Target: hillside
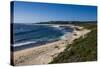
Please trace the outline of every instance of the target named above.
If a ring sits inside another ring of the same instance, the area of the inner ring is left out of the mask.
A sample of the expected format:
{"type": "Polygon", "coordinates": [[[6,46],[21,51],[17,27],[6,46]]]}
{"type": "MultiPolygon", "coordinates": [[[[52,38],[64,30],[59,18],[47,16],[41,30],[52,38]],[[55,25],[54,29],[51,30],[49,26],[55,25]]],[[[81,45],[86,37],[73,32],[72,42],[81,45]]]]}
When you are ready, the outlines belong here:
{"type": "Polygon", "coordinates": [[[93,24],[97,22],[98,21],[49,21],[45,22],[40,22],[36,24],[77,24],[75,25],[80,24],[91,24],[89,23],[93,24]]]}
{"type": "Polygon", "coordinates": [[[97,59],[97,25],[95,24],[76,24],[79,25],[91,30],[91,32],[86,35],[85,38],[80,37],[80,38],[74,41],[73,44],[69,44],[64,51],[60,53],[57,57],[54,58],[52,62],[48,63],[50,64],[57,63],[62,63],[77,62],[92,61],[96,61],[97,59]]]}

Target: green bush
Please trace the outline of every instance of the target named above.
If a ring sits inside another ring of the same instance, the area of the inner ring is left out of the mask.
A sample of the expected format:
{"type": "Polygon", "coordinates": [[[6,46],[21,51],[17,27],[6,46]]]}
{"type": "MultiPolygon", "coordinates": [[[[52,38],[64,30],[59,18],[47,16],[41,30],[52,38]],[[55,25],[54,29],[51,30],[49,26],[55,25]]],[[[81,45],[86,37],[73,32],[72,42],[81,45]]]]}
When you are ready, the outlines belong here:
{"type": "Polygon", "coordinates": [[[61,63],[76,62],[91,61],[96,61],[97,59],[97,28],[96,24],[87,24],[89,25],[85,24],[87,25],[83,24],[85,25],[80,25],[86,28],[91,29],[91,32],[87,34],[85,38],[80,37],[79,39],[74,40],[73,44],[69,45],[71,46],[65,47],[67,48],[56,57],[54,58],[52,62],[50,62],[50,64],[55,63],[61,63]],[[68,52],[68,48],[72,48],[69,50],[68,52]]]}

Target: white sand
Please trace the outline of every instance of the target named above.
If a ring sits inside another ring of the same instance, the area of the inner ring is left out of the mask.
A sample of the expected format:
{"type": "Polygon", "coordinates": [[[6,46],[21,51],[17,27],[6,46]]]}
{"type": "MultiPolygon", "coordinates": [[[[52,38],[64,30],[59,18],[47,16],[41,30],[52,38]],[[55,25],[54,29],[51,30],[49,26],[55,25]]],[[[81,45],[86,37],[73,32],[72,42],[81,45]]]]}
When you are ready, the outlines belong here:
{"type": "Polygon", "coordinates": [[[58,41],[50,43],[48,43],[45,45],[40,46],[36,47],[29,48],[22,50],[14,52],[14,64],[17,65],[23,65],[38,64],[47,64],[52,61],[54,57],[55,57],[66,48],[67,45],[73,43],[73,39],[74,40],[80,37],[81,36],[85,37],[83,36],[88,33],[89,31],[90,33],[90,30],[84,29],[80,31],[74,31],[68,39],[68,36],[66,36],[67,34],[64,35],[64,37],[62,37],[62,39],[58,41]]]}

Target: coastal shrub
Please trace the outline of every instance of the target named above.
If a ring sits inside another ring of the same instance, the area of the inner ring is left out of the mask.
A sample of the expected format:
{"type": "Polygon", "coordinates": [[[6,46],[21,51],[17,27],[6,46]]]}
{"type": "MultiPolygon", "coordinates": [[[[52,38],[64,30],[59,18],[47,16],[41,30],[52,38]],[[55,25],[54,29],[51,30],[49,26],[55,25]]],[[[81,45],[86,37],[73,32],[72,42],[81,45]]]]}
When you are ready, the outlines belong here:
{"type": "Polygon", "coordinates": [[[55,46],[55,48],[59,49],[59,46],[55,46]]]}
{"type": "Polygon", "coordinates": [[[50,62],[50,64],[53,63],[63,63],[76,62],[91,61],[96,61],[97,59],[97,28],[96,24],[84,25],[86,24],[80,26],[84,26],[84,27],[89,29],[92,31],[90,32],[87,34],[86,34],[85,38],[80,37],[79,39],[74,40],[74,42],[69,46],[67,47],[66,45],[66,49],[62,52],[56,57],[54,58],[52,62],[50,62]],[[67,49],[72,48],[69,50],[67,49]]]}

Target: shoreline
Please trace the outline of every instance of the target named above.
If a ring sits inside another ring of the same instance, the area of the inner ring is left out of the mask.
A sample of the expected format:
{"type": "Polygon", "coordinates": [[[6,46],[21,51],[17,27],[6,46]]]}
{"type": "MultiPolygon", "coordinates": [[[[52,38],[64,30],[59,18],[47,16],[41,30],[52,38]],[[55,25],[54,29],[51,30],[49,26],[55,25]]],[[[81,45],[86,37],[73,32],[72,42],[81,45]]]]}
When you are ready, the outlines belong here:
{"type": "Polygon", "coordinates": [[[84,36],[84,35],[88,33],[89,31],[90,33],[90,30],[84,29],[83,29],[79,31],[77,30],[72,32],[72,36],[68,38],[66,36],[67,34],[64,35],[64,39],[63,37],[62,39],[55,42],[47,43],[43,45],[35,47],[28,48],[23,50],[13,52],[15,53],[13,53],[14,55],[14,59],[13,57],[14,63],[14,65],[23,65],[38,64],[47,64],[52,61],[54,57],[55,57],[65,49],[67,45],[73,43],[74,40],[82,36],[83,38],[84,36]]]}
{"type": "MultiPolygon", "coordinates": [[[[57,30],[61,30],[60,32],[62,32],[64,34],[53,39],[50,40],[48,39],[48,40],[43,40],[43,41],[29,41],[29,42],[27,41],[27,42],[23,42],[23,43],[16,43],[17,44],[11,45],[12,48],[13,48],[13,51],[20,51],[20,50],[23,50],[28,48],[31,48],[31,47],[38,47],[38,46],[41,46],[47,44],[47,43],[51,43],[56,41],[58,41],[62,39],[66,39],[67,38],[67,39],[70,38],[70,36],[73,36],[71,34],[73,31],[71,29],[73,29],[73,28],[69,28],[69,27],[67,27],[67,25],[56,25],[56,26],[52,25],[50,27],[57,28],[57,30]],[[60,26],[62,26],[63,28],[60,28],[60,26]],[[66,31],[66,26],[68,30],[66,31]],[[70,29],[71,31],[68,31],[70,29]],[[64,27],[65,27],[65,30],[64,27]],[[65,37],[67,37],[65,38],[65,37]],[[69,29],[68,29],[69,28],[69,29]],[[62,30],[61,29],[62,29],[62,30]]],[[[44,24],[43,24],[44,25],[44,24]]]]}
{"type": "Polygon", "coordinates": [[[24,50],[29,48],[42,46],[48,43],[50,43],[55,42],[61,40],[59,39],[60,40],[56,39],[58,40],[48,41],[42,41],[34,43],[30,43],[26,45],[23,45],[15,47],[12,46],[14,50],[13,49],[14,52],[24,50]]]}

